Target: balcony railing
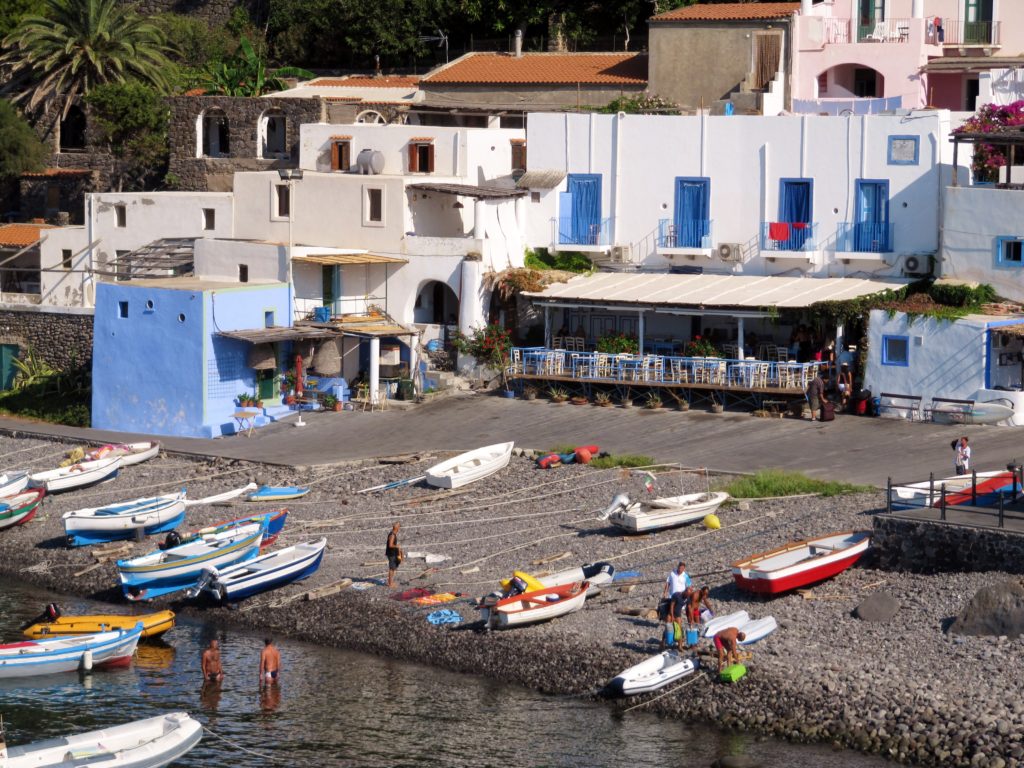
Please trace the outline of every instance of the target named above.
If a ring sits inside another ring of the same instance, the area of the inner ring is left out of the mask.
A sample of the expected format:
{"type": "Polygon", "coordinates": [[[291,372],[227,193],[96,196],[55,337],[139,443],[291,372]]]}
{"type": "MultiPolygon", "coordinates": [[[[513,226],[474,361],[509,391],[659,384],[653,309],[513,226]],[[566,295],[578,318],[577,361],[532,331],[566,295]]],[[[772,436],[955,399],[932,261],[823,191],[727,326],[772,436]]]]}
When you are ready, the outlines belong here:
{"type": "Polygon", "coordinates": [[[761,251],[788,251],[805,252],[817,250],[817,223],[793,222],[762,222],[761,251]]]}
{"type": "Polygon", "coordinates": [[[894,251],[894,225],[890,223],[863,223],[843,222],[838,225],[837,234],[836,250],[842,252],[873,253],[888,253],[894,251]]]}
{"type": "Polygon", "coordinates": [[[866,23],[857,23],[857,42],[903,43],[908,41],[912,20],[908,18],[893,18],[877,21],[870,21],[866,23]]]}
{"type": "Polygon", "coordinates": [[[571,217],[552,218],[553,242],[559,245],[604,246],[610,245],[611,218],[606,218],[590,224],[580,225],[571,217]]]}
{"type": "Polygon", "coordinates": [[[712,248],[713,220],[688,220],[678,224],[671,219],[660,219],[659,224],[659,230],[657,246],[663,249],[681,248],[704,249],[712,248]]]}
{"type": "Polygon", "coordinates": [[[998,45],[1000,41],[1000,21],[977,21],[973,22],[956,19],[942,19],[942,26],[937,29],[938,43],[946,45],[998,45]]]}

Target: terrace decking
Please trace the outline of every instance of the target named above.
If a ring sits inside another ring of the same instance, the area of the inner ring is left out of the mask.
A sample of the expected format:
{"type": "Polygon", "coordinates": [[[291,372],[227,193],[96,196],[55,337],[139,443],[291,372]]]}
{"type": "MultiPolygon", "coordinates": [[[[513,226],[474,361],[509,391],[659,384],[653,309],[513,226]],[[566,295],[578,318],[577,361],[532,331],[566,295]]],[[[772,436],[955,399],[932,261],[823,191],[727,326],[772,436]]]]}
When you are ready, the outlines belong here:
{"type": "Polygon", "coordinates": [[[595,352],[576,352],[542,347],[524,348],[512,348],[508,376],[512,380],[549,382],[577,389],[588,397],[595,386],[613,389],[623,395],[638,389],[675,391],[674,397],[713,399],[725,405],[729,397],[735,402],[762,406],[765,400],[802,399],[815,369],[824,369],[828,365],[820,362],[804,363],[774,361],[656,355],[610,354],[595,352]]]}

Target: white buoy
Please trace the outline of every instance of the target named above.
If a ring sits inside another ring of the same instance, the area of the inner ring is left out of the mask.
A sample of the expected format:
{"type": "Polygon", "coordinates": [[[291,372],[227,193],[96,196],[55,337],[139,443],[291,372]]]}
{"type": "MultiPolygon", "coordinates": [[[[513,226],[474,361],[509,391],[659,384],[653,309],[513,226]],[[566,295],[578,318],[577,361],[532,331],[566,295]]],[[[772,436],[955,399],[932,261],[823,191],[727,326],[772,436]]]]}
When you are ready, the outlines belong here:
{"type": "Polygon", "coordinates": [[[82,672],[91,672],[93,665],[93,655],[91,650],[86,650],[82,655],[80,663],[80,668],[82,672]]]}

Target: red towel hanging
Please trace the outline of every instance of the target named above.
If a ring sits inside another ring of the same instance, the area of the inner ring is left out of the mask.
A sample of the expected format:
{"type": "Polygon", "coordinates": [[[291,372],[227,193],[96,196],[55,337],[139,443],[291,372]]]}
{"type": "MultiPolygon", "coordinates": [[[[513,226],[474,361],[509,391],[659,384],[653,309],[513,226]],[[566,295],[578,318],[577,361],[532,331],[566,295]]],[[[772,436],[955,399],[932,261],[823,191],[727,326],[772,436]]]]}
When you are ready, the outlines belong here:
{"type": "Polygon", "coordinates": [[[784,241],[790,239],[790,227],[788,223],[780,222],[773,222],[769,224],[769,239],[776,241],[784,241]]]}

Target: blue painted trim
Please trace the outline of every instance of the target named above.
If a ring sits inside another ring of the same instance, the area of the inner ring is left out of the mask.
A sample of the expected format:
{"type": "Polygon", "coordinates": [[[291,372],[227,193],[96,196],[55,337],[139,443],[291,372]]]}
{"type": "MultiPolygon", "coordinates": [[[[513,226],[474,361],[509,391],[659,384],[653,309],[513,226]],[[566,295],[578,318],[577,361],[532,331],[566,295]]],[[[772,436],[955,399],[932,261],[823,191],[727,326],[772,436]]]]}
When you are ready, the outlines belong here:
{"type": "Polygon", "coordinates": [[[995,237],[995,265],[997,268],[1018,269],[1024,267],[1024,244],[1021,245],[1022,253],[1022,261],[1008,261],[1003,259],[1004,247],[1005,242],[1024,242],[1024,236],[1005,235],[995,237]]]}
{"type": "Polygon", "coordinates": [[[912,135],[889,135],[887,145],[887,161],[888,165],[906,166],[913,165],[919,165],[920,161],[920,136],[912,135]],[[893,142],[903,140],[914,141],[914,158],[912,161],[904,160],[896,160],[893,156],[893,142]]]}
{"type": "Polygon", "coordinates": [[[910,337],[897,335],[883,335],[882,341],[881,364],[889,366],[909,367],[910,345],[910,337]],[[901,340],[905,342],[907,351],[906,360],[900,361],[890,360],[888,354],[888,342],[891,340],[901,340]]]}
{"type": "Polygon", "coordinates": [[[1020,324],[1020,318],[1015,319],[1003,320],[993,321],[986,323],[986,329],[993,328],[1010,325],[1016,325],[1020,324]]]}

